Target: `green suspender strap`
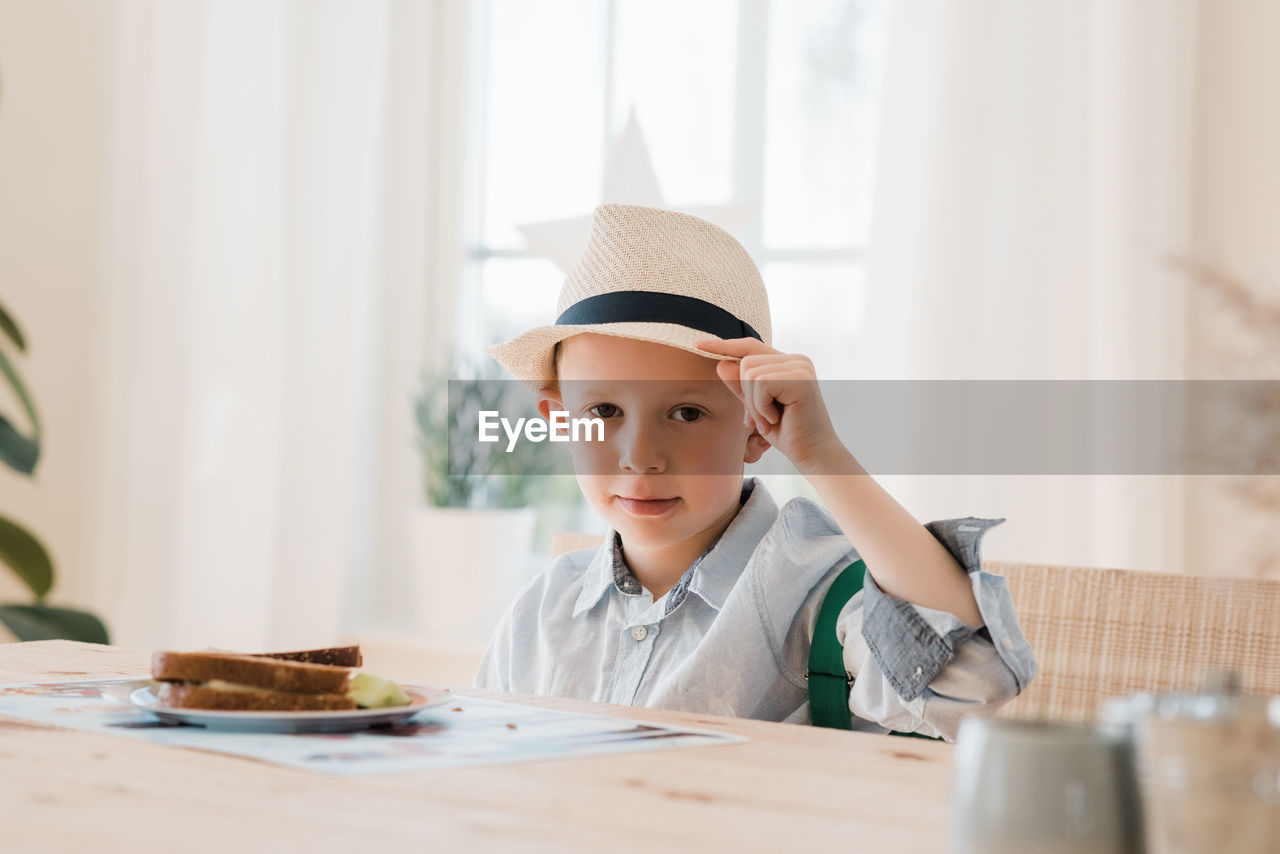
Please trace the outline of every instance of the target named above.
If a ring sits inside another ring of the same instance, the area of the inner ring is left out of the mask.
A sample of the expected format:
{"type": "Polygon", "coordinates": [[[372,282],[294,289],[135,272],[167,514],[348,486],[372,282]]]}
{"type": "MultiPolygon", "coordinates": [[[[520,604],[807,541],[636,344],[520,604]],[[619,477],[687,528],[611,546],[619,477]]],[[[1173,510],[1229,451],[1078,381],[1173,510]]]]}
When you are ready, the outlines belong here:
{"type": "Polygon", "coordinates": [[[860,559],[841,572],[827,592],[820,610],[811,644],[807,679],[812,725],[852,730],[852,718],[848,700],[852,679],[846,672],[843,661],[843,647],[836,637],[836,619],[846,603],[864,587],[865,563],[860,559]]]}
{"type": "MultiPolygon", "coordinates": [[[[852,715],[849,705],[849,696],[853,679],[845,669],[843,659],[843,646],[837,638],[835,629],[838,615],[849,600],[863,588],[866,567],[864,562],[860,559],[843,570],[829,589],[823,601],[816,624],[810,651],[807,679],[812,725],[852,730],[852,715]]],[[[919,733],[903,733],[894,731],[889,734],[939,740],[919,733]]]]}

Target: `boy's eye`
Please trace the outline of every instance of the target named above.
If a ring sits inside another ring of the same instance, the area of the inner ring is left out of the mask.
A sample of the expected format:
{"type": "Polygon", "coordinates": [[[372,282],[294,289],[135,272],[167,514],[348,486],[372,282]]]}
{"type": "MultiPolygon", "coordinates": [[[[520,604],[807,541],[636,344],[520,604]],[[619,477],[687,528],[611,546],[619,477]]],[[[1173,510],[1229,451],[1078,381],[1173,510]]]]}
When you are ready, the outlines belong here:
{"type": "Polygon", "coordinates": [[[687,422],[693,422],[699,420],[704,413],[700,409],[690,406],[684,406],[676,409],[673,414],[675,415],[677,420],[687,422]]]}
{"type": "Polygon", "coordinates": [[[600,403],[588,407],[588,412],[595,416],[603,419],[607,419],[617,414],[619,410],[616,405],[609,403],[600,403]]]}

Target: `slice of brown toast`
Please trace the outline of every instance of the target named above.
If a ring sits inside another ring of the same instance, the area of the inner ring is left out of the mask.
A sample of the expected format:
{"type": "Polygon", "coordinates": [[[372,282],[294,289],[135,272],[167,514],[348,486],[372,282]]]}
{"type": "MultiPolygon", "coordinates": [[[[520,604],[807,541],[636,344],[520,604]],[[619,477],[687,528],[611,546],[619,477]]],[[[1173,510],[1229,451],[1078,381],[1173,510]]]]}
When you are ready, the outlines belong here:
{"type": "Polygon", "coordinates": [[[274,652],[252,653],[251,656],[354,668],[362,666],[362,654],[358,645],[347,646],[286,652],[274,652]]]}
{"type": "Polygon", "coordinates": [[[346,694],[351,669],[344,667],[265,658],[246,655],[197,652],[157,651],[152,656],[152,678],[165,681],[206,682],[215,679],[266,690],[311,694],[346,694]]]}
{"type": "Polygon", "coordinates": [[[310,711],[355,710],[357,705],[346,694],[332,693],[297,693],[278,691],[231,691],[214,688],[201,684],[186,684],[178,682],[163,682],[155,692],[160,705],[176,708],[235,711],[310,711]]]}

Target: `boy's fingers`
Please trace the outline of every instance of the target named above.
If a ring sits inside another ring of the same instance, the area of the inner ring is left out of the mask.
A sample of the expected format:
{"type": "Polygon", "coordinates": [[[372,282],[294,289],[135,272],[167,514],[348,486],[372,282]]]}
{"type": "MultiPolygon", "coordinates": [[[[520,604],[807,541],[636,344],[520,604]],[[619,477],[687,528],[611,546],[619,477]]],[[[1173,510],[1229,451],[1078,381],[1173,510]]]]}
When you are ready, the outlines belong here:
{"type": "Polygon", "coordinates": [[[781,419],[783,409],[799,400],[798,390],[795,384],[798,371],[781,370],[762,374],[752,377],[756,408],[773,424],[777,424],[781,419]]]}
{"type": "Polygon", "coordinates": [[[743,383],[744,401],[761,435],[767,435],[773,430],[781,415],[773,404],[772,399],[765,386],[753,377],[746,377],[743,383]]]}
{"type": "Polygon", "coordinates": [[[811,375],[802,368],[784,369],[753,377],[753,383],[756,389],[756,406],[768,416],[775,424],[781,417],[781,410],[803,400],[813,381],[811,375]]]}
{"type": "Polygon", "coordinates": [[[739,378],[735,388],[731,383],[730,388],[744,406],[746,422],[763,434],[769,426],[756,405],[755,395],[756,389],[755,384],[748,374],[740,369],[739,365],[735,363],[735,368],[739,378]]]}
{"type": "Polygon", "coordinates": [[[742,383],[739,363],[732,361],[719,361],[716,366],[717,374],[731,392],[744,406],[744,426],[752,426],[751,409],[748,405],[742,389],[742,383]]]}
{"type": "Polygon", "coordinates": [[[719,361],[716,366],[717,374],[733,394],[741,401],[743,397],[741,390],[740,367],[738,362],[728,361],[719,361]]]}
{"type": "Polygon", "coordinates": [[[740,361],[742,370],[752,375],[753,379],[757,374],[772,373],[784,370],[803,369],[809,364],[806,357],[798,354],[780,354],[775,355],[763,354],[754,354],[743,357],[740,361]]]}
{"type": "Polygon", "coordinates": [[[755,407],[769,424],[776,424],[780,418],[781,413],[774,401],[774,390],[771,383],[760,381],[753,382],[754,388],[753,400],[755,407]]]}
{"type": "Polygon", "coordinates": [[[792,359],[784,359],[776,363],[755,361],[756,368],[748,368],[748,361],[719,361],[716,366],[717,374],[744,407],[744,425],[751,427],[764,436],[772,432],[781,417],[781,411],[774,399],[781,391],[778,379],[792,379],[797,373],[792,359]]]}
{"type": "Polygon", "coordinates": [[[772,348],[755,338],[748,337],[733,339],[702,339],[697,342],[697,348],[710,352],[740,358],[747,355],[776,354],[782,352],[772,348]]]}

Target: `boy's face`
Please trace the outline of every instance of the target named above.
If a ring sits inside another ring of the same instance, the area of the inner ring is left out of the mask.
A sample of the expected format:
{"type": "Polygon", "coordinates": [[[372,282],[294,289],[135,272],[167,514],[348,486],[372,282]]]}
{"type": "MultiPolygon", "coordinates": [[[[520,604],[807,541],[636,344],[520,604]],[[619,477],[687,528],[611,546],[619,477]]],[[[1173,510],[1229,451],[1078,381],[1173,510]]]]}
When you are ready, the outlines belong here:
{"type": "Polygon", "coordinates": [[[559,391],[542,391],[539,408],[545,418],[551,410],[565,409],[570,419],[598,417],[605,421],[604,442],[575,442],[570,445],[575,471],[585,496],[608,523],[620,532],[625,542],[648,547],[675,546],[714,529],[718,532],[737,511],[744,463],[756,461],[769,446],[759,435],[743,424],[744,407],[717,376],[715,360],[666,345],[583,332],[563,341],[558,362],[559,391]]]}

